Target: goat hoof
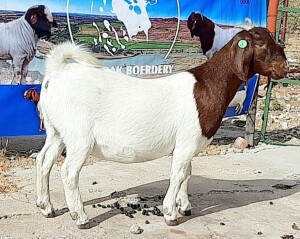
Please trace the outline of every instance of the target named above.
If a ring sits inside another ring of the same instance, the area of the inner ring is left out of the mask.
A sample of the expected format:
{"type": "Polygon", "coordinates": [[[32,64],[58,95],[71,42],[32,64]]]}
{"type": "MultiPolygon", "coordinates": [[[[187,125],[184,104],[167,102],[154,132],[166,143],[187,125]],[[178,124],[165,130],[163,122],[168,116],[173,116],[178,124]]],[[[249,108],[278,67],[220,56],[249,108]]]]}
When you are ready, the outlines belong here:
{"type": "Polygon", "coordinates": [[[167,220],[165,219],[166,224],[169,226],[177,226],[178,224],[178,220],[177,219],[173,220],[167,220]]]}
{"type": "Polygon", "coordinates": [[[192,212],[191,214],[191,210],[184,211],[180,209],[179,208],[179,213],[183,216],[191,216],[192,212]]]}
{"type": "Polygon", "coordinates": [[[84,224],[77,225],[79,229],[89,229],[90,227],[90,223],[88,222],[84,224]]]}
{"type": "Polygon", "coordinates": [[[78,213],[77,212],[73,212],[71,213],[70,214],[70,215],[72,219],[73,220],[77,220],[78,216],[78,213]]]}
{"type": "Polygon", "coordinates": [[[51,218],[55,217],[55,212],[53,209],[51,212],[45,215],[43,215],[47,218],[51,218]]]}
{"type": "Polygon", "coordinates": [[[44,204],[42,201],[38,200],[36,202],[36,206],[43,210],[47,209],[46,208],[45,202],[44,204]]]}

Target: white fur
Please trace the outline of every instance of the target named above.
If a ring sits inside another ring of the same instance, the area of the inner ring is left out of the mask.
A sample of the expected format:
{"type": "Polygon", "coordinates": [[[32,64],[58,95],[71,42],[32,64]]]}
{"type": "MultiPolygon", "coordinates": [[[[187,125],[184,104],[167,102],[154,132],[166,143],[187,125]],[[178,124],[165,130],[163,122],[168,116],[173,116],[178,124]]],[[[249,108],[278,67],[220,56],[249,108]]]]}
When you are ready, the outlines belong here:
{"type": "Polygon", "coordinates": [[[238,91],[233,99],[230,103],[228,107],[235,107],[235,111],[238,115],[239,114],[241,113],[243,109],[243,105],[247,95],[247,86],[245,85],[243,90],[238,91]]]}
{"type": "Polygon", "coordinates": [[[50,23],[53,23],[53,19],[54,21],[53,16],[50,10],[46,5],[45,8],[44,12],[47,18],[50,23]]]}
{"type": "MultiPolygon", "coordinates": [[[[26,84],[26,80],[28,69],[28,63],[32,60],[36,53],[38,37],[35,32],[27,21],[26,22],[25,15],[21,17],[8,23],[0,23],[0,60],[12,60],[14,75],[11,84],[26,84]]],[[[49,8],[45,6],[45,13],[49,21],[49,22],[53,22],[53,18],[49,8]]],[[[27,9],[36,8],[37,5],[27,9]]]]}
{"type": "Polygon", "coordinates": [[[78,184],[79,172],[88,155],[92,154],[102,159],[126,163],[142,162],[159,158],[173,153],[173,161],[170,179],[170,186],[163,203],[164,212],[166,220],[173,220],[177,219],[176,210],[176,201],[182,211],[191,209],[187,194],[187,183],[191,170],[191,158],[212,140],[202,136],[196,105],[193,93],[195,80],[193,75],[187,72],[179,73],[171,76],[155,79],[141,79],[132,77],[96,66],[93,58],[80,48],[69,43],[65,43],[52,50],[46,61],[46,75],[42,87],[40,104],[47,133],[47,140],[37,159],[37,191],[38,197],[37,204],[42,207],[42,213],[46,215],[51,213],[53,209],[49,198],[48,177],[53,163],[62,150],[66,145],[67,156],[61,170],[68,207],[73,216],[77,218],[77,225],[85,224],[88,220],[83,208],[79,193],[78,184]],[[67,63],[66,58],[71,58],[81,63],[67,63]]]}
{"type": "Polygon", "coordinates": [[[253,28],[255,26],[252,24],[252,20],[248,18],[245,19],[246,23],[247,24],[240,24],[236,26],[233,28],[223,29],[216,24],[214,22],[214,28],[215,36],[213,40],[213,44],[211,49],[205,53],[206,57],[209,59],[218,51],[225,45],[239,32],[243,30],[249,30],[253,28]]]}
{"type": "Polygon", "coordinates": [[[8,23],[0,23],[0,60],[12,60],[14,73],[13,82],[11,83],[18,84],[20,83],[24,84],[26,79],[28,69],[28,65],[35,55],[38,38],[34,31],[28,22],[26,21],[24,15],[20,18],[15,20],[8,23]]]}

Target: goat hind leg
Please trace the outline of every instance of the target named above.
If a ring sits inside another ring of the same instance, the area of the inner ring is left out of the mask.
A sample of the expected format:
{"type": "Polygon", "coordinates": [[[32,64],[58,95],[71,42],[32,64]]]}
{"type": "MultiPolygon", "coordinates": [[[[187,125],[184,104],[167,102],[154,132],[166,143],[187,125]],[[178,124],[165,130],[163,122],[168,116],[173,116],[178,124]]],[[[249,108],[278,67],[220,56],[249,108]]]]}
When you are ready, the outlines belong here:
{"type": "Polygon", "coordinates": [[[67,156],[62,166],[61,170],[61,174],[65,193],[66,201],[70,211],[72,219],[77,221],[77,226],[81,229],[89,228],[89,223],[88,225],[89,220],[84,210],[83,204],[80,196],[79,187],[78,182],[79,184],[79,174],[83,165],[87,158],[90,152],[90,147],[83,147],[81,143],[81,146],[69,148],[67,146],[67,156]]]}
{"type": "Polygon", "coordinates": [[[50,200],[49,187],[49,178],[50,172],[55,161],[60,154],[61,154],[64,147],[61,139],[53,132],[49,129],[44,147],[42,149],[38,155],[36,163],[37,171],[37,198],[36,205],[41,208],[42,214],[46,217],[54,217],[54,211],[53,206],[50,200]]]}

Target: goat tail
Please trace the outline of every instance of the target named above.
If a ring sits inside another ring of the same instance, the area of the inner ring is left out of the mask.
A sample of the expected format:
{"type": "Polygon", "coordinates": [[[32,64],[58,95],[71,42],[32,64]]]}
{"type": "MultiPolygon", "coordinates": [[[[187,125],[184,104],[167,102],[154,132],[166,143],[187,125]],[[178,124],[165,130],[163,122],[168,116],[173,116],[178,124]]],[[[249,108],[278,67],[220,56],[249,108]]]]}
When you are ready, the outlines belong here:
{"type": "Polygon", "coordinates": [[[51,50],[47,56],[46,61],[46,74],[52,75],[62,69],[68,64],[68,60],[72,60],[77,62],[77,63],[94,67],[99,67],[100,65],[99,60],[95,57],[92,54],[88,49],[82,46],[76,45],[70,42],[65,42],[56,46],[51,50]]]}

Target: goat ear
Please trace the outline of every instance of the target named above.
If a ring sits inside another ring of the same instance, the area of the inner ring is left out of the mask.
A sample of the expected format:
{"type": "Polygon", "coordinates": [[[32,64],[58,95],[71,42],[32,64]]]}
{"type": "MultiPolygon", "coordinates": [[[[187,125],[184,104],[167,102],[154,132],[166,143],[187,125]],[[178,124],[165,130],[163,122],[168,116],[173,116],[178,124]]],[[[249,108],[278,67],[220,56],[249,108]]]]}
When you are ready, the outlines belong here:
{"type": "Polygon", "coordinates": [[[194,23],[193,19],[195,14],[195,12],[192,12],[188,18],[187,25],[187,26],[190,31],[192,39],[194,35],[193,33],[194,23]]]}
{"type": "Polygon", "coordinates": [[[38,101],[39,99],[39,95],[37,91],[35,89],[32,94],[32,100],[34,101],[38,101]]]}
{"type": "Polygon", "coordinates": [[[247,81],[248,79],[249,72],[251,65],[253,54],[253,48],[252,43],[253,43],[251,35],[246,31],[237,34],[233,39],[232,46],[231,44],[230,51],[230,62],[231,60],[230,66],[234,73],[243,81],[247,81]]]}

